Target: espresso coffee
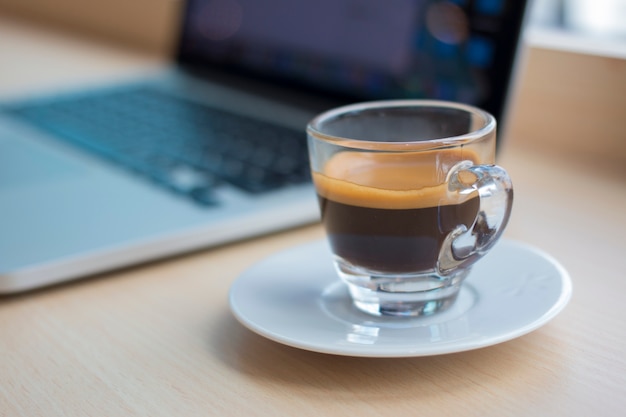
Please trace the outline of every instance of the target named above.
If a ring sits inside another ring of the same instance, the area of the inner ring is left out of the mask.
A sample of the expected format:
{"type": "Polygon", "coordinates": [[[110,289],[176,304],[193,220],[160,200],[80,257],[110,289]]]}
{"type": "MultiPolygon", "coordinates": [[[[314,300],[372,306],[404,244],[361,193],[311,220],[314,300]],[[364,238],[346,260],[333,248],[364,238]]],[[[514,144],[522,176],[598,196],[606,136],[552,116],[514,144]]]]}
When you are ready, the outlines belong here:
{"type": "Polygon", "coordinates": [[[335,155],[325,166],[322,173],[314,171],[313,176],[318,194],[322,217],[334,254],[353,265],[384,273],[404,273],[429,271],[436,265],[441,246],[447,234],[461,224],[470,227],[476,216],[479,204],[477,196],[472,194],[468,196],[448,192],[445,177],[451,166],[462,160],[475,160],[476,156],[457,150],[451,150],[434,153],[398,155],[346,152],[335,155]]]}

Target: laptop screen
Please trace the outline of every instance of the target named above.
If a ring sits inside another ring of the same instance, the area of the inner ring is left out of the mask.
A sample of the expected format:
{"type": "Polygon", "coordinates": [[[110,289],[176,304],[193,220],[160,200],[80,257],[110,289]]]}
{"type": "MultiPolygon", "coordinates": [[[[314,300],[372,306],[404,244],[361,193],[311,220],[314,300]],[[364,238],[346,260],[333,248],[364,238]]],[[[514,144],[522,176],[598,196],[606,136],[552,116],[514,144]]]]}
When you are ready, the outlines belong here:
{"type": "Polygon", "coordinates": [[[186,8],[178,58],[183,64],[204,65],[242,71],[287,83],[293,83],[352,99],[409,98],[432,98],[458,101],[478,105],[500,118],[509,83],[525,8],[525,1],[507,0],[394,0],[390,2],[374,0],[189,0],[186,8]]]}

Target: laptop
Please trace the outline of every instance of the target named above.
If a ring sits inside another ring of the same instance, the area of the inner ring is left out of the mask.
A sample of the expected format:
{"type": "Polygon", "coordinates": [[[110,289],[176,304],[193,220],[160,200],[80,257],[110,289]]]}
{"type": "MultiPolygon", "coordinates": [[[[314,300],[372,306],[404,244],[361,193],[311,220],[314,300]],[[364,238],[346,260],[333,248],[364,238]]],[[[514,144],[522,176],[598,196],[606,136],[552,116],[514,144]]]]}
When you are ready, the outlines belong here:
{"type": "Polygon", "coordinates": [[[340,104],[375,99],[425,97],[473,103],[493,113],[502,123],[511,94],[525,7],[524,2],[509,0],[442,1],[400,0],[389,3],[376,0],[219,0],[190,0],[185,2],[175,63],[150,78],[0,103],[0,294],[20,292],[317,221],[318,209],[308,167],[305,125],[316,113],[340,104]]]}

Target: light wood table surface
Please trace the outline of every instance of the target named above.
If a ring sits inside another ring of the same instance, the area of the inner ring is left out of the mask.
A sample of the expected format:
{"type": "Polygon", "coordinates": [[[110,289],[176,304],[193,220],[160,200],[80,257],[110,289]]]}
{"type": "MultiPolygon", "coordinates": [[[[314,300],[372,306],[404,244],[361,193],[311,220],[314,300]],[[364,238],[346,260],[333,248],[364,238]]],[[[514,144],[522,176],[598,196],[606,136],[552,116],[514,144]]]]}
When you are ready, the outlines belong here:
{"type": "MultiPolygon", "coordinates": [[[[514,127],[501,150],[499,163],[509,170],[516,188],[514,211],[506,236],[538,246],[558,259],[571,274],[574,292],[569,306],[549,324],[521,338],[488,348],[441,356],[398,359],[375,359],[332,356],[295,349],[266,340],[241,326],[229,311],[227,297],[230,284],[247,268],[276,251],[324,237],[319,224],[195,253],[44,290],[0,298],[0,416],[365,416],[626,416],[626,173],[622,164],[608,164],[585,155],[562,157],[557,151],[543,152],[541,144],[520,136],[514,127]]],[[[0,18],[0,93],[4,96],[102,79],[162,65],[162,59],[50,34],[0,18]]],[[[528,104],[518,106],[512,121],[523,119],[528,104]]]]}

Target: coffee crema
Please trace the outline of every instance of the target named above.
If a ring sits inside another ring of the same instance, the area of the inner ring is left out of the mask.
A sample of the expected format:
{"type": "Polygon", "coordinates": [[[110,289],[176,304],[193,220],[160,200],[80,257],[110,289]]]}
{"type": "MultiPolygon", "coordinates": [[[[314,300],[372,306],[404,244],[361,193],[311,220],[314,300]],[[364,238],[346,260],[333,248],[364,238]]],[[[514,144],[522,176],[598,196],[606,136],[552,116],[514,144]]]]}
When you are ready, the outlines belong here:
{"type": "Polygon", "coordinates": [[[316,186],[323,221],[334,253],[349,263],[375,271],[385,272],[412,273],[431,270],[435,267],[442,244],[447,234],[462,223],[469,228],[476,217],[479,202],[476,194],[464,195],[447,191],[445,180],[449,169],[459,161],[470,160],[477,164],[477,155],[461,149],[428,152],[399,154],[343,152],[336,155],[325,165],[323,173],[313,172],[313,179],[316,186]]]}

